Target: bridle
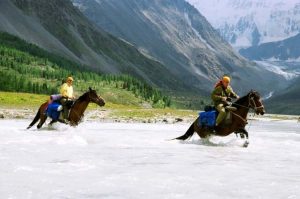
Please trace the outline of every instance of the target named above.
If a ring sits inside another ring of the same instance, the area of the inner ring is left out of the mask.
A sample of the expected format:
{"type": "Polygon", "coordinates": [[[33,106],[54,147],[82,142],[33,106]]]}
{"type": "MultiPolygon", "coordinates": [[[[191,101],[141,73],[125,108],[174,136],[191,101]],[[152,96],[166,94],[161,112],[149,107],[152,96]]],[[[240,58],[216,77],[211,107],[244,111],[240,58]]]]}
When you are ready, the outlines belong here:
{"type": "MultiPolygon", "coordinates": [[[[241,105],[236,103],[231,103],[241,107],[248,109],[254,109],[252,110],[257,111],[259,109],[264,108],[264,107],[261,103],[261,106],[257,106],[255,100],[254,101],[254,96],[250,96],[254,94],[252,93],[250,93],[248,97],[248,106],[241,105]]],[[[241,116],[238,114],[231,111],[231,113],[235,115],[239,118],[246,124],[248,123],[247,120],[248,119],[245,119],[241,116]]]]}
{"type": "MultiPolygon", "coordinates": [[[[99,102],[99,99],[95,99],[90,96],[90,93],[88,93],[88,99],[87,103],[94,102],[95,104],[98,100],[99,102]]],[[[82,119],[83,115],[80,116],[78,112],[76,111],[78,110],[73,110],[73,112],[79,119],[80,121],[82,119]]],[[[77,99],[74,103],[73,105],[75,105],[75,103],[79,101],[79,99],[77,99]]]]}
{"type": "Polygon", "coordinates": [[[256,111],[261,108],[265,108],[264,107],[263,105],[259,106],[257,106],[253,96],[250,96],[254,93],[250,93],[248,97],[248,105],[246,106],[235,103],[231,103],[241,107],[249,109],[252,109],[256,111]]]}
{"type": "Polygon", "coordinates": [[[251,108],[256,111],[259,109],[262,109],[260,108],[264,109],[264,107],[261,102],[261,106],[256,106],[256,103],[253,96],[251,98],[249,94],[249,100],[248,98],[249,102],[249,103],[248,107],[251,108]],[[251,101],[253,105],[252,107],[251,105],[251,101]]]}

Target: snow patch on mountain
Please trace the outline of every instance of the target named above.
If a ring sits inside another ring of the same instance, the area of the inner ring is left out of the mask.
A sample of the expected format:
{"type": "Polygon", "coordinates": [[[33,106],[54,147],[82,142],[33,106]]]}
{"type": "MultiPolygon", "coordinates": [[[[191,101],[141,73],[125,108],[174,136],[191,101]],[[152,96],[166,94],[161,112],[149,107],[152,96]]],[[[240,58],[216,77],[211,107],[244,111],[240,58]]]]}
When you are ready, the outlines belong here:
{"type": "Polygon", "coordinates": [[[293,70],[288,70],[287,67],[284,66],[279,64],[278,65],[273,62],[261,61],[256,61],[256,63],[260,65],[267,70],[268,70],[276,74],[283,76],[285,79],[290,80],[295,79],[293,78],[299,77],[300,73],[299,73],[300,71],[297,72],[293,70]]]}
{"type": "Polygon", "coordinates": [[[79,9],[79,10],[83,12],[87,9],[86,8],[83,4],[75,2],[73,2],[73,5],[79,9]]]}
{"type": "Polygon", "coordinates": [[[261,44],[262,43],[277,41],[285,39],[294,36],[300,32],[300,4],[299,0],[220,0],[213,0],[209,1],[203,0],[186,0],[196,7],[220,33],[223,37],[235,47],[244,47],[261,44]]]}

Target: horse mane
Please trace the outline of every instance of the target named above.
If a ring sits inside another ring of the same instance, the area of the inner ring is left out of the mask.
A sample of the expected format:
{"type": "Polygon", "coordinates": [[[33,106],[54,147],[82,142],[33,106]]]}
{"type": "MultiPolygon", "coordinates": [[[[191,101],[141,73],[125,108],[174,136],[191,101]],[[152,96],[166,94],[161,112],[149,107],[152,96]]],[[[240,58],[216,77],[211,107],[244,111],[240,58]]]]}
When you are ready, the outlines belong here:
{"type": "Polygon", "coordinates": [[[236,101],[233,103],[233,106],[238,108],[238,105],[241,105],[245,103],[245,101],[248,101],[248,97],[251,92],[248,93],[248,94],[240,98],[236,101]]]}
{"type": "Polygon", "coordinates": [[[237,107],[239,105],[243,105],[241,104],[245,103],[246,100],[249,100],[249,95],[252,94],[253,94],[260,98],[260,95],[257,91],[251,90],[248,94],[240,98],[236,101],[233,103],[233,106],[237,107]]]}
{"type": "Polygon", "coordinates": [[[86,98],[89,92],[89,91],[85,93],[78,98],[75,102],[78,102],[76,101],[80,102],[84,101],[86,98]]]}

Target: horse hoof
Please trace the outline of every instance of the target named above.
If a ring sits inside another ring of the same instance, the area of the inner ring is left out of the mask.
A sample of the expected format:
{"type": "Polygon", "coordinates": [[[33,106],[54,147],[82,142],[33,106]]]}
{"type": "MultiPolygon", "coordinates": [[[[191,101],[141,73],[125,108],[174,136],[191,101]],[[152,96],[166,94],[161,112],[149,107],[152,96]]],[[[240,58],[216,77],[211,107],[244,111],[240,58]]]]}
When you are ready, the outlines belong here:
{"type": "Polygon", "coordinates": [[[243,145],[244,148],[248,147],[249,143],[249,141],[245,141],[243,145]]]}

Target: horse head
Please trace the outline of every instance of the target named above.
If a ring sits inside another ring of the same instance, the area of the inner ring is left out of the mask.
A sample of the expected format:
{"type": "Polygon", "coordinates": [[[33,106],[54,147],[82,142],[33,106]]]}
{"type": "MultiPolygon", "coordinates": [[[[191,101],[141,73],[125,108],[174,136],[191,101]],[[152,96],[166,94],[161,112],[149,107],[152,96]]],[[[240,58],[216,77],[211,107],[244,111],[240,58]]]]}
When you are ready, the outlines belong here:
{"type": "Polygon", "coordinates": [[[259,115],[259,114],[264,115],[265,113],[264,105],[263,105],[260,95],[257,91],[251,90],[248,95],[249,103],[249,107],[254,109],[256,114],[259,115]]]}
{"type": "Polygon", "coordinates": [[[95,103],[100,106],[104,106],[105,104],[105,103],[104,99],[97,95],[96,91],[92,89],[90,88],[92,87],[89,87],[88,96],[90,101],[94,103],[95,103]]]}

